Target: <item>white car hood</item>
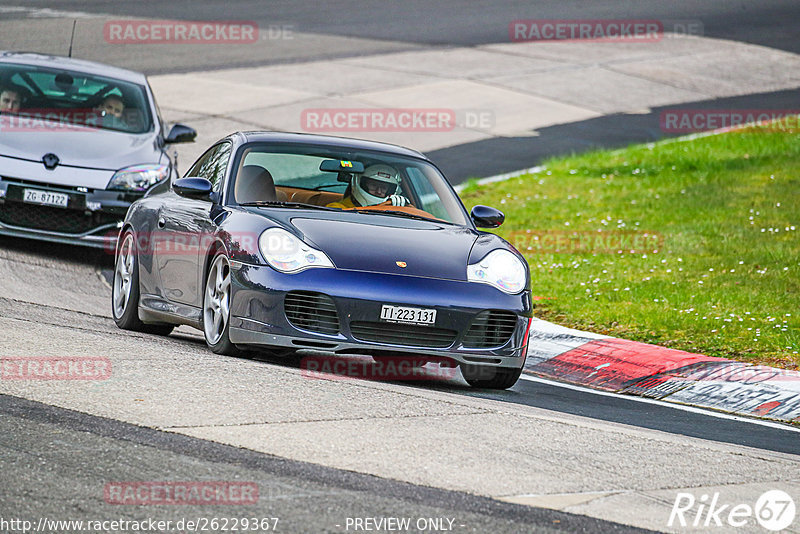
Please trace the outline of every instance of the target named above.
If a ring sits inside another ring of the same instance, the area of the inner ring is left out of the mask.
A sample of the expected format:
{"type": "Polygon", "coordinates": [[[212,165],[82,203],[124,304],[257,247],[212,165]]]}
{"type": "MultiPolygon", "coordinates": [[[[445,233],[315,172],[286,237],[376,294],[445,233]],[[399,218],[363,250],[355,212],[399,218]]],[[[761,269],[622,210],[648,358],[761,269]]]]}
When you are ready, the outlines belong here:
{"type": "Polygon", "coordinates": [[[161,162],[162,152],[156,147],[156,137],[154,133],[136,135],[105,130],[92,130],[79,132],[0,132],[0,176],[70,186],[81,186],[97,189],[104,189],[115,171],[131,165],[161,162]],[[59,165],[52,170],[46,169],[42,161],[43,155],[53,153],[59,158],[59,165]]]}

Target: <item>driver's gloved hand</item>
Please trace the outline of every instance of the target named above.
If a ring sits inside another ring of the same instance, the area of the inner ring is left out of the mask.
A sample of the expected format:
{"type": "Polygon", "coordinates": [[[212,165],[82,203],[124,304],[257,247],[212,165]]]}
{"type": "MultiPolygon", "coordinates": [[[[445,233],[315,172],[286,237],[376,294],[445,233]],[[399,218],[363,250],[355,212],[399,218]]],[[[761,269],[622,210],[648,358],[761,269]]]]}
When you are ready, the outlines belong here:
{"type": "Polygon", "coordinates": [[[405,197],[401,195],[394,194],[387,198],[387,202],[390,202],[394,206],[405,206],[409,204],[409,200],[405,197]]]}

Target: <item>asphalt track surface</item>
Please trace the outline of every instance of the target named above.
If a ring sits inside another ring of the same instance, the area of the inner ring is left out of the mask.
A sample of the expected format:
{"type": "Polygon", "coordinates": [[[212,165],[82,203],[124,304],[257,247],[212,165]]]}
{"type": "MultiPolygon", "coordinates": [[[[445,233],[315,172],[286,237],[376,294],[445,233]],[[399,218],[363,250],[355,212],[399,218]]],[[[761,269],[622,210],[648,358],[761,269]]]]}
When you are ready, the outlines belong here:
{"type": "Polygon", "coordinates": [[[153,18],[158,17],[182,20],[254,20],[261,26],[291,24],[299,31],[440,46],[466,46],[509,41],[508,24],[517,19],[642,19],[701,21],[706,36],[747,42],[800,53],[800,30],[796,23],[800,16],[800,4],[793,0],[768,0],[756,2],[741,0],[716,1],[712,0],[644,0],[640,1],[588,0],[565,2],[558,0],[539,0],[525,4],[514,0],[442,0],[407,0],[402,2],[331,0],[320,2],[233,0],[224,2],[191,0],[119,2],[112,0],[26,0],[25,6],[153,18]]]}
{"type": "MultiPolygon", "coordinates": [[[[160,519],[176,521],[183,517],[231,517],[245,511],[248,517],[279,517],[286,532],[345,532],[344,523],[348,517],[444,517],[454,519],[462,532],[634,532],[633,528],[551,510],[519,506],[458,492],[435,489],[271,456],[99,417],[0,394],[0,468],[5,482],[0,489],[0,517],[79,519],[160,519]],[[165,480],[230,480],[257,481],[262,495],[257,505],[238,507],[213,506],[163,507],[112,506],[103,501],[102,486],[111,480],[165,480]]],[[[404,383],[409,390],[425,389],[528,406],[646,429],[790,454],[800,454],[800,442],[796,431],[684,411],[673,406],[643,403],[621,396],[605,396],[568,389],[557,384],[522,380],[510,390],[502,392],[473,390],[457,379],[444,382],[404,383]]],[[[26,264],[48,263],[85,266],[106,274],[111,262],[107,254],[2,237],[0,244],[6,257],[26,256],[26,264]]],[[[0,313],[9,317],[81,329],[115,331],[112,319],[93,316],[88,324],[77,311],[58,310],[50,313],[47,306],[36,306],[30,318],[15,311],[0,313]]],[[[252,365],[297,368],[299,359],[267,359],[256,355],[252,365]]],[[[197,352],[207,351],[201,339],[179,336],[180,343],[196,347],[197,352]]],[[[150,340],[161,343],[156,336],[144,336],[141,349],[146,352],[150,340]]],[[[77,286],[81,280],[66,280],[77,286]]]]}
{"type": "Polygon", "coordinates": [[[644,532],[644,530],[577,515],[506,503],[462,493],[423,487],[271,456],[188,437],[162,432],[0,394],[0,466],[5,481],[0,489],[0,517],[13,518],[85,519],[142,521],[149,519],[178,522],[183,518],[278,518],[276,532],[345,532],[348,518],[383,517],[412,518],[412,524],[421,518],[444,518],[451,521],[453,532],[519,533],[532,531],[545,533],[644,532]],[[207,479],[258,483],[259,493],[258,504],[202,506],[124,506],[105,503],[103,490],[109,480],[162,480],[165,472],[171,479],[193,481],[207,479]]]}
{"type": "MultiPolygon", "coordinates": [[[[102,500],[102,486],[107,480],[164,479],[164,473],[193,480],[225,478],[258,481],[263,494],[260,504],[246,514],[281,518],[284,532],[342,532],[346,517],[368,516],[449,517],[464,525],[462,532],[635,532],[633,528],[555,511],[514,505],[457,492],[435,489],[276,457],[102,418],[4,395],[0,397],[0,516],[69,518],[77,509],[84,517],[142,519],[155,513],[135,507],[111,507],[102,500]]],[[[355,10],[352,2],[331,1],[322,3],[240,1],[218,2],[177,1],[173,2],[31,1],[24,6],[136,16],[199,20],[256,20],[260,25],[290,24],[298,31],[392,41],[402,46],[463,46],[508,41],[508,22],[522,18],[646,18],[703,20],[706,36],[738,40],[800,53],[800,3],[795,1],[749,2],[582,2],[568,5],[551,0],[522,8],[515,2],[361,2],[355,10]]],[[[506,393],[473,390],[460,383],[407,384],[408,388],[440,389],[456,395],[485,398],[673,434],[791,454],[800,454],[798,432],[617,397],[600,396],[551,384],[523,380],[506,393]]],[[[656,109],[648,115],[617,115],[544,129],[536,139],[499,139],[444,149],[430,154],[455,181],[470,175],[488,175],[532,166],[548,156],[600,146],[618,146],[660,138],[656,109]]],[[[2,238],[0,246],[7,255],[26,255],[29,261],[87,265],[100,271],[109,269],[109,257],[70,248],[2,238]]],[[[796,107],[800,91],[794,90],[695,104],[699,106],[796,107]]],[[[231,509],[160,508],[159,519],[176,519],[189,515],[228,517],[236,515],[231,509]]],[[[280,61],[302,61],[355,53],[370,54],[371,49],[341,51],[311,48],[305,56],[280,61]]],[[[183,69],[166,57],[154,58],[152,72],[177,72],[183,69]]],[[[273,60],[259,56],[239,58],[239,66],[264,64],[273,60]]],[[[297,363],[273,360],[267,365],[291,367],[297,363]]],[[[206,350],[198,340],[197,351],[206,350]]]]}
{"type": "MultiPolygon", "coordinates": [[[[635,398],[619,395],[596,394],[587,389],[580,391],[564,387],[556,382],[520,380],[514,387],[505,391],[475,390],[459,380],[440,382],[404,382],[408,387],[435,389],[472,397],[491,399],[611,422],[771,451],[800,455],[800,431],[787,425],[763,426],[745,417],[721,419],[705,412],[684,411],[680,406],[656,402],[644,403],[635,398]]],[[[66,265],[75,264],[96,269],[107,281],[112,278],[113,258],[104,252],[93,250],[77,250],[71,247],[0,236],[0,247],[11,257],[27,254],[26,262],[34,264],[40,261],[66,265]]],[[[300,359],[268,358],[257,354],[251,356],[270,365],[298,368],[300,359]]],[[[196,346],[198,351],[208,351],[201,338],[183,338],[196,346]]],[[[106,321],[110,329],[116,329],[109,315],[106,321]]],[[[80,284],[80,280],[67,280],[74,284],[80,284]]]]}
{"type": "Polygon", "coordinates": [[[620,395],[599,395],[595,392],[569,388],[555,382],[543,381],[530,381],[523,379],[513,388],[505,392],[486,392],[474,393],[466,391],[467,395],[527,405],[567,414],[577,415],[599,420],[620,423],[664,432],[792,454],[800,454],[800,433],[794,430],[763,426],[745,419],[718,419],[709,414],[690,411],[666,403],[646,402],[620,395]]]}
{"type": "MultiPolygon", "coordinates": [[[[472,176],[491,176],[532,167],[551,157],[583,152],[596,149],[625,147],[635,143],[652,142],[667,137],[678,137],[664,134],[660,129],[659,118],[661,112],[674,106],[652,108],[647,114],[613,114],[578,122],[556,125],[539,129],[536,137],[500,137],[456,146],[429,152],[430,157],[453,183],[459,183],[472,176]]],[[[682,105],[689,109],[794,109],[800,101],[800,89],[693,102],[682,105]]]]}
{"type": "MultiPolygon", "coordinates": [[[[234,517],[240,512],[249,517],[279,517],[286,532],[344,532],[347,517],[444,517],[454,519],[462,532],[634,532],[634,528],[546,509],[519,506],[461,493],[431,488],[290,460],[151,429],[0,394],[0,469],[6,482],[0,490],[0,512],[3,517],[87,518],[140,520],[150,518],[176,521],[184,517],[234,517]],[[137,507],[113,506],[103,501],[102,487],[110,480],[164,480],[166,473],[169,480],[241,480],[258,482],[262,496],[256,506],[137,507]]],[[[509,391],[497,392],[471,389],[458,379],[443,382],[403,383],[410,391],[420,388],[526,406],[640,428],[783,453],[800,454],[798,431],[761,425],[744,419],[722,419],[709,414],[686,411],[671,405],[639,402],[635,399],[570,389],[558,384],[522,379],[509,391]]],[[[105,254],[2,237],[0,244],[7,255],[26,254],[30,263],[42,261],[88,266],[107,276],[111,259],[105,254]]],[[[12,311],[10,317],[93,330],[96,324],[83,324],[81,314],[64,310],[49,314],[46,306],[38,307],[29,318],[12,311]]],[[[285,359],[267,358],[254,354],[254,365],[299,368],[299,358],[285,359]]],[[[201,339],[177,336],[200,352],[207,351],[201,339]]],[[[101,322],[102,330],[115,331],[112,320],[93,317],[91,323],[101,322]]],[[[149,338],[159,343],[157,336],[145,336],[141,349],[146,352],[149,338]]]]}
{"type": "MultiPolygon", "coordinates": [[[[586,388],[582,391],[566,388],[553,381],[531,381],[521,380],[512,388],[506,391],[476,390],[459,381],[404,383],[410,387],[438,389],[468,396],[491,399],[633,426],[766,450],[800,455],[800,431],[787,425],[763,426],[745,417],[721,419],[702,411],[698,413],[682,410],[680,406],[655,402],[643,403],[636,398],[620,395],[597,394],[586,388]]],[[[110,283],[113,276],[113,257],[104,252],[92,249],[82,250],[67,246],[0,236],[0,248],[11,258],[27,254],[26,262],[34,264],[39,261],[67,265],[81,265],[95,270],[110,283]]],[[[299,359],[266,358],[255,353],[256,359],[280,366],[299,367],[299,359]]],[[[201,351],[207,350],[201,338],[186,338],[201,351]]],[[[109,329],[116,328],[108,316],[109,329]]],[[[80,280],[68,280],[74,284],[80,284],[80,280]]]]}
{"type": "MultiPolygon", "coordinates": [[[[472,46],[509,42],[508,24],[517,19],[644,19],[678,23],[699,22],[704,36],[755,44],[796,53],[800,51],[800,2],[789,0],[754,2],[740,0],[721,2],[711,0],[618,2],[611,0],[571,2],[548,0],[522,5],[512,0],[470,2],[450,0],[435,2],[416,0],[402,2],[333,0],[321,3],[312,2],[239,0],[223,2],[184,0],[168,2],[152,1],[129,2],[72,0],[50,1],[7,2],[7,5],[119,16],[185,20],[253,20],[262,28],[285,26],[309,38],[265,48],[237,49],[235,53],[226,53],[223,46],[209,54],[190,57],[168,53],[153,53],[143,61],[137,56],[137,64],[146,74],[157,74],[319,60],[434,47],[472,46]]],[[[602,148],[617,148],[636,143],[653,141],[674,135],[660,131],[658,107],[643,114],[615,114],[541,129],[536,137],[500,137],[427,152],[454,185],[472,177],[483,177],[533,167],[549,157],[602,148]]],[[[684,108],[793,109],[800,100],[800,89],[681,104],[684,108]]],[[[91,47],[89,58],[125,66],[126,53],[110,47],[91,47]]],[[[63,55],[71,26],[65,19],[55,48],[63,55]]],[[[19,17],[21,27],[10,29],[10,35],[23,30],[26,13],[0,12],[0,21],[19,17]]]]}

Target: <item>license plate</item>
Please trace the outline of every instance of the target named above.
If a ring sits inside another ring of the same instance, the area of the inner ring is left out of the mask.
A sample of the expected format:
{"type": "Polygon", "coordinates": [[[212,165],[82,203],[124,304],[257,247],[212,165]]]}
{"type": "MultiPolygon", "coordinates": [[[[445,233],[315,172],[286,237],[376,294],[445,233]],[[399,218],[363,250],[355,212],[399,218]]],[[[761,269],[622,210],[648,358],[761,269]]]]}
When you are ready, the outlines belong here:
{"type": "Polygon", "coordinates": [[[33,189],[24,189],[23,196],[23,201],[25,202],[53,206],[64,207],[68,207],[69,195],[61,193],[57,193],[33,189]]]}
{"type": "Polygon", "coordinates": [[[434,324],[436,317],[436,309],[428,309],[383,305],[381,311],[381,320],[389,322],[395,322],[417,324],[434,324]]]}

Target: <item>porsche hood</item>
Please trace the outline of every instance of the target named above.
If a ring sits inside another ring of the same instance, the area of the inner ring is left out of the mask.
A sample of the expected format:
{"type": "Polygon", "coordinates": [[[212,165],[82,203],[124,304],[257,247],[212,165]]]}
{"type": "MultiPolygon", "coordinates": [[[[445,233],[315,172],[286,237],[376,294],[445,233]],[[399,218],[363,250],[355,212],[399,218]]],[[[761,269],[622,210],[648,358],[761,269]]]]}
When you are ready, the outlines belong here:
{"type": "Polygon", "coordinates": [[[355,215],[360,220],[334,221],[326,219],[295,217],[291,219],[291,224],[301,232],[307,242],[325,252],[339,269],[395,274],[465,281],[467,264],[470,252],[479,234],[468,228],[440,223],[376,215],[355,215]]]}

